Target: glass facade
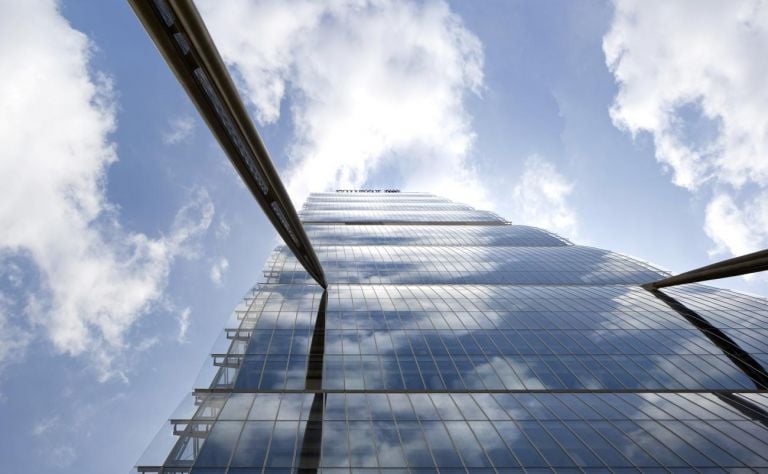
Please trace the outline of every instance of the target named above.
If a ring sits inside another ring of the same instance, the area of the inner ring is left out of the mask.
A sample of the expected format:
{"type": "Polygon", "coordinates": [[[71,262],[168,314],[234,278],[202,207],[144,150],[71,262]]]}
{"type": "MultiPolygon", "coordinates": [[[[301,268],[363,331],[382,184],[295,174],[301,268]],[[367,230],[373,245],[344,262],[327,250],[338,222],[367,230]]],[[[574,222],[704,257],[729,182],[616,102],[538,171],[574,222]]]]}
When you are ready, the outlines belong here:
{"type": "Polygon", "coordinates": [[[339,473],[577,472],[768,471],[768,373],[768,300],[698,284],[650,292],[639,286],[666,274],[642,262],[608,251],[573,244],[544,230],[510,224],[497,215],[424,193],[335,193],[311,194],[300,215],[329,281],[328,290],[318,287],[286,248],[278,246],[264,267],[264,277],[234,313],[193,393],[185,400],[136,467],[141,472],[212,474],[314,472],[339,473]]]}

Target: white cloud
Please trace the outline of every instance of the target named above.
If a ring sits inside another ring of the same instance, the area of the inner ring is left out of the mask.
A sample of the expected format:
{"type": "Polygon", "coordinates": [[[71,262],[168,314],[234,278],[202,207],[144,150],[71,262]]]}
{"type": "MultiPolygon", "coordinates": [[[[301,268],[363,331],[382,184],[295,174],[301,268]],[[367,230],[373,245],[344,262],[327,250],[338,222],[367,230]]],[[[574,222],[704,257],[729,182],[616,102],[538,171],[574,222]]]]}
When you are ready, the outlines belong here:
{"type": "Polygon", "coordinates": [[[768,71],[768,3],[757,0],[732,1],[706,0],[669,1],[615,0],[615,14],[611,28],[604,38],[603,47],[607,62],[620,88],[611,110],[613,123],[633,133],[648,132],[654,139],[657,159],[671,170],[673,182],[692,191],[711,193],[714,197],[707,209],[706,231],[716,243],[718,250],[738,254],[767,245],[765,228],[750,224],[749,216],[755,213],[755,203],[768,199],[768,92],[764,84],[768,71]],[[727,226],[727,222],[741,224],[734,228],[727,226]]]}
{"type": "Polygon", "coordinates": [[[225,241],[229,237],[231,230],[231,226],[224,218],[220,218],[215,230],[215,236],[218,241],[225,241]]]}
{"type": "Polygon", "coordinates": [[[58,415],[55,415],[50,417],[42,419],[35,424],[32,429],[32,433],[36,436],[40,436],[45,434],[49,432],[60,425],[60,419],[58,415]]]}
{"type": "Polygon", "coordinates": [[[142,352],[150,349],[160,343],[160,338],[156,336],[150,337],[143,335],[137,343],[132,345],[131,349],[136,353],[142,352]]]}
{"type": "Polygon", "coordinates": [[[162,139],[165,144],[171,145],[179,143],[185,140],[191,135],[195,125],[194,118],[187,116],[182,117],[177,117],[169,121],[168,128],[162,135],[162,139]]]}
{"type": "Polygon", "coordinates": [[[523,173],[517,185],[513,188],[511,204],[508,211],[512,219],[518,223],[541,227],[568,237],[573,237],[576,232],[576,214],[568,203],[568,197],[573,189],[573,184],[568,181],[561,175],[553,164],[537,156],[531,156],[526,160],[523,173]]]}
{"type": "Polygon", "coordinates": [[[212,266],[210,272],[210,278],[212,282],[218,286],[222,286],[222,281],[224,274],[229,267],[229,263],[226,258],[222,257],[215,262],[212,266]]]}
{"type": "Polygon", "coordinates": [[[52,447],[49,453],[46,453],[47,462],[58,467],[64,467],[72,465],[77,458],[77,454],[75,448],[68,444],[64,444],[52,447]]]}
{"type": "MultiPolygon", "coordinates": [[[[91,401],[79,386],[66,386],[59,394],[58,403],[50,407],[48,415],[41,415],[39,421],[32,426],[31,433],[36,437],[28,445],[29,457],[40,461],[35,464],[51,466],[50,471],[41,470],[41,472],[51,472],[71,464],[83,453],[92,457],[94,426],[104,423],[118,408],[127,406],[126,399],[129,395],[125,392],[120,392],[109,395],[104,393],[91,401]]],[[[43,407],[37,411],[46,411],[43,407]]]]}
{"type": "Polygon", "coordinates": [[[187,334],[190,324],[190,320],[191,310],[189,307],[185,307],[179,314],[177,318],[179,328],[177,336],[177,341],[180,343],[187,343],[187,334]]]}
{"type": "MultiPolygon", "coordinates": [[[[23,272],[21,268],[16,264],[12,262],[7,262],[0,270],[0,277],[4,277],[7,281],[11,288],[16,289],[22,288],[23,280],[23,272]]],[[[0,258],[2,258],[1,254],[0,258]]]]}
{"type": "Polygon", "coordinates": [[[768,239],[768,196],[760,194],[755,198],[738,205],[732,196],[726,193],[720,193],[713,198],[708,205],[706,212],[705,230],[707,234],[716,244],[715,253],[729,251],[736,256],[752,252],[761,247],[768,239]]]}
{"type": "Polygon", "coordinates": [[[24,357],[27,348],[31,342],[32,338],[27,328],[21,327],[13,322],[11,317],[14,306],[7,295],[0,291],[0,371],[7,365],[22,359],[24,357]]]}
{"type": "Polygon", "coordinates": [[[106,200],[106,170],[118,158],[110,136],[116,127],[111,85],[103,75],[89,71],[90,43],[85,35],[73,29],[61,15],[54,1],[39,0],[19,2],[3,0],[0,7],[0,102],[0,174],[3,192],[0,208],[0,250],[29,260],[38,269],[40,290],[26,295],[25,314],[32,326],[44,333],[58,351],[72,355],[86,354],[105,380],[116,373],[112,363],[125,347],[126,332],[162,295],[173,260],[180,255],[189,255],[189,243],[208,228],[214,208],[206,192],[198,191],[187,206],[180,210],[168,235],[156,239],[120,227],[117,208],[106,200]]]}
{"type": "Polygon", "coordinates": [[[336,0],[323,3],[305,0],[252,2],[244,0],[221,2],[206,0],[198,3],[225,61],[235,68],[246,96],[262,125],[277,121],[290,90],[289,110],[295,127],[287,183],[294,201],[301,204],[308,192],[340,187],[355,188],[363,186],[375,173],[385,168],[407,189],[435,192],[478,205],[486,204],[486,195],[466,157],[475,136],[463,101],[467,93],[479,93],[483,79],[483,54],[480,42],[442,0],[413,3],[394,0],[336,0]]]}

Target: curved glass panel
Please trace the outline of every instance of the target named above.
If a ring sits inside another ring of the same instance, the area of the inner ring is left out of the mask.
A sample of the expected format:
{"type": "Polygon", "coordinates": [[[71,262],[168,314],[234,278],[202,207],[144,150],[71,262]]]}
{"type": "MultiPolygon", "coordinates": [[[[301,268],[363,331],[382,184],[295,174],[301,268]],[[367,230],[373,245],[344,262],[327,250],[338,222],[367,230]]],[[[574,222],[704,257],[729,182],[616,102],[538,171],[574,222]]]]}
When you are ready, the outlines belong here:
{"type": "Polygon", "coordinates": [[[301,213],[329,282],[324,292],[283,247],[278,247],[265,265],[263,283],[249,293],[230,319],[194,392],[178,410],[138,467],[140,472],[230,474],[309,472],[426,473],[749,471],[768,471],[768,303],[763,299],[697,284],[651,292],[639,286],[665,274],[642,262],[608,251],[575,245],[541,229],[507,224],[498,216],[424,193],[313,193],[301,213]]]}

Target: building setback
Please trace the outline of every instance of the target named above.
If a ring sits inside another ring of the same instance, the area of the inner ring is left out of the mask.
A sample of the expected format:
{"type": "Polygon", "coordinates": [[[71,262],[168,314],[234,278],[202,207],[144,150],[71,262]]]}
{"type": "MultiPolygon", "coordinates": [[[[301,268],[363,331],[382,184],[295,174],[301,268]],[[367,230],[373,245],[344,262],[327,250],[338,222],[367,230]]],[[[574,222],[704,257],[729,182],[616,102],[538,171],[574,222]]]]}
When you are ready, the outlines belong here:
{"type": "Polygon", "coordinates": [[[287,248],[280,246],[271,254],[260,282],[233,314],[210,366],[137,465],[138,472],[212,474],[314,472],[426,473],[556,471],[768,470],[768,376],[763,368],[768,362],[768,300],[698,284],[648,292],[639,285],[667,276],[648,264],[609,251],[575,245],[542,229],[510,224],[494,214],[428,194],[383,192],[313,193],[299,214],[327,277],[327,292],[317,285],[287,248]]]}

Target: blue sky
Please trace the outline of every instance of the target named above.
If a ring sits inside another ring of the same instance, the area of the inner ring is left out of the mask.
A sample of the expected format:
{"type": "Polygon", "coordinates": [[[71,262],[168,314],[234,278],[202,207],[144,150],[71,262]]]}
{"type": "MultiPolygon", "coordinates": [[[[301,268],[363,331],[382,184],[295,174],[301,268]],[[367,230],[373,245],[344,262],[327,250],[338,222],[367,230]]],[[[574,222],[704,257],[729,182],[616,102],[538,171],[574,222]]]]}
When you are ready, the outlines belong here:
{"type": "MultiPolygon", "coordinates": [[[[207,1],[197,3],[299,208],[306,193],[341,187],[381,187],[433,192],[498,212],[514,222],[543,226],[581,243],[623,252],[676,272],[765,247],[768,240],[768,94],[764,85],[768,47],[768,5],[755,1],[681,1],[419,2],[336,0],[329,2],[207,1]]],[[[244,293],[259,280],[262,265],[276,241],[274,233],[124,1],[0,1],[0,177],[3,181],[0,223],[0,459],[6,472],[126,472],[191,386],[223,324],[244,293]]],[[[717,284],[767,296],[765,277],[726,280],[717,284]]]]}

